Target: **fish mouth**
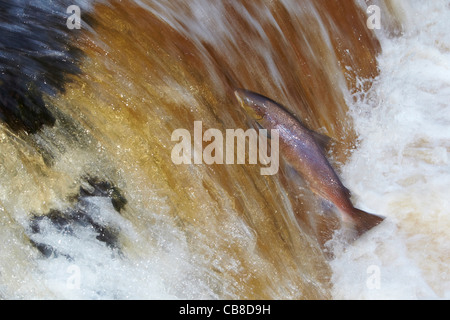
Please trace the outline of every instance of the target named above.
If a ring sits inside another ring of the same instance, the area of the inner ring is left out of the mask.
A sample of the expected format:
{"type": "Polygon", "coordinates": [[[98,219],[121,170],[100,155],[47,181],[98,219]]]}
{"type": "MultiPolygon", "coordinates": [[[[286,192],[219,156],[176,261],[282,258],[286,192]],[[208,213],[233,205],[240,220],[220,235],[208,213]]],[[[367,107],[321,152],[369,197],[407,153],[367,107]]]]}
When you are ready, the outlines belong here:
{"type": "Polygon", "coordinates": [[[240,105],[250,117],[257,121],[263,119],[263,115],[259,114],[248,102],[247,104],[248,97],[247,90],[241,89],[236,89],[234,92],[236,98],[240,105]]]}
{"type": "Polygon", "coordinates": [[[245,91],[242,89],[236,89],[234,92],[234,94],[236,98],[241,105],[245,105],[244,104],[245,91]]]}

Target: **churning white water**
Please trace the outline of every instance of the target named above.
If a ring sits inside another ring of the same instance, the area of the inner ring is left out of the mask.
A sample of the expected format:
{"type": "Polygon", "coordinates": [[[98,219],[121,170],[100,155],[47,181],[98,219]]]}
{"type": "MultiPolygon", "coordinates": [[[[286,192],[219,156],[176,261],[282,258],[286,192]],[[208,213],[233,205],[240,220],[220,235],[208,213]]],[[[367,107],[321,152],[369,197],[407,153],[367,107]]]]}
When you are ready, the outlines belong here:
{"type": "MultiPolygon", "coordinates": [[[[214,197],[195,198],[195,187],[203,182],[192,181],[192,187],[186,187],[193,201],[201,199],[202,218],[216,227],[219,215],[223,219],[220,228],[227,237],[210,235],[214,232],[195,233],[196,219],[191,220],[192,227],[174,214],[173,203],[141,170],[139,164],[127,163],[121,169],[114,157],[129,152],[126,145],[117,144],[117,150],[106,150],[100,141],[88,146],[80,146],[71,140],[84,141],[85,136],[67,137],[57,124],[54,129],[45,127],[32,141],[43,149],[58,149],[50,170],[42,162],[39,154],[6,128],[0,135],[0,298],[119,299],[187,299],[239,297],[248,282],[236,283],[227,274],[241,274],[244,258],[222,248],[234,245],[246,254],[254,273],[261,269],[275,279],[282,279],[265,296],[286,298],[299,297],[302,290],[289,279],[272,275],[270,265],[258,251],[259,235],[245,219],[235,213],[235,204],[224,196],[219,209],[206,203],[214,197]],[[95,185],[83,185],[76,201],[67,201],[67,194],[78,193],[80,178],[92,172],[121,187],[129,205],[121,213],[114,201],[112,186],[104,186],[104,191],[96,192],[95,185]],[[52,217],[51,210],[60,211],[52,217]]],[[[383,223],[349,246],[343,247],[338,235],[328,244],[337,255],[331,262],[332,297],[336,299],[374,299],[381,298],[404,299],[450,298],[450,202],[449,198],[450,170],[450,0],[419,1],[415,0],[395,1],[396,15],[402,19],[403,34],[394,37],[382,19],[382,29],[377,32],[383,51],[378,59],[381,74],[375,79],[360,79],[361,84],[373,83],[368,91],[355,92],[348,104],[360,140],[350,159],[342,169],[343,182],[352,191],[355,207],[388,217],[383,223]]],[[[135,2],[198,44],[205,42],[235,45],[231,31],[240,25],[232,25],[223,13],[226,2],[189,1],[193,18],[209,28],[186,24],[174,1],[139,1],[135,2]]],[[[256,48],[262,43],[270,47],[271,43],[264,30],[244,5],[235,6],[262,39],[249,39],[256,48]]],[[[270,72],[266,83],[282,87],[284,81],[278,68],[282,64],[268,53],[262,55],[270,72]]],[[[168,78],[171,99],[197,103],[189,91],[168,78]]],[[[298,19],[313,6],[305,2],[306,8],[297,7],[295,1],[280,1],[291,13],[297,8],[298,19]]],[[[260,14],[283,34],[269,9],[260,14]]],[[[252,70],[259,68],[258,60],[247,62],[252,70]]],[[[201,62],[213,68],[215,61],[206,58],[201,62]]],[[[102,85],[115,79],[98,77],[102,85]]],[[[160,160],[145,153],[148,161],[160,160]]],[[[223,197],[219,188],[214,201],[223,197]]],[[[252,274],[243,274],[241,280],[248,280],[252,274]]],[[[305,283],[313,283],[306,272],[305,283]]],[[[135,132],[126,127],[120,133],[135,132]]],[[[303,271],[291,268],[297,274],[303,271]]]]}
{"type": "Polygon", "coordinates": [[[450,298],[450,199],[449,195],[450,181],[450,5],[449,1],[406,1],[402,4],[404,33],[399,37],[388,37],[382,29],[379,34],[383,52],[379,58],[380,74],[369,91],[355,94],[355,102],[350,104],[355,126],[360,138],[359,146],[343,169],[343,178],[355,195],[356,204],[364,209],[389,217],[384,223],[351,246],[341,250],[336,259],[332,262],[334,298],[343,299],[407,299],[450,298]]]}

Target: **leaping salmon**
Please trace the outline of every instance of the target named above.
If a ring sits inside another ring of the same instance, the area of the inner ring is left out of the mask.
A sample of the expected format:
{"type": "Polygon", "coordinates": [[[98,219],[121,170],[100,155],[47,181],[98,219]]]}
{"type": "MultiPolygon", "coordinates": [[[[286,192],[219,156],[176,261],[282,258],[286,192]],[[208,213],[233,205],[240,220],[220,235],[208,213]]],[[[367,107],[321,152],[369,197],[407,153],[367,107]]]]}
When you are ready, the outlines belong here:
{"type": "Polygon", "coordinates": [[[355,238],[360,236],[383,221],[384,217],[368,213],[354,207],[350,199],[350,192],[342,183],[326,157],[323,146],[328,138],[307,128],[281,105],[266,97],[244,89],[237,89],[234,93],[240,104],[259,126],[268,130],[276,129],[279,133],[279,148],[281,156],[302,176],[311,190],[322,198],[333,203],[340,213],[342,222],[352,228],[356,234],[355,238]]]}

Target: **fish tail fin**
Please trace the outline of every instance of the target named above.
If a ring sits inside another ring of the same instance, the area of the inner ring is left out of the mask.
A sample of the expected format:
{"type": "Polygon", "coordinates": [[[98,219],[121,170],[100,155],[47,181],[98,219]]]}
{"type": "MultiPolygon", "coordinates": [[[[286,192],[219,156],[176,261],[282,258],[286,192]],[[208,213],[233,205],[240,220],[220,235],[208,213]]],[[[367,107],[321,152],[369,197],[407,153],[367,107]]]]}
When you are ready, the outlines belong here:
{"type": "Polygon", "coordinates": [[[386,217],[379,216],[374,214],[368,213],[362,210],[355,208],[353,208],[350,213],[347,213],[347,219],[343,219],[345,223],[350,224],[350,226],[356,234],[355,235],[355,240],[361,236],[368,231],[381,223],[386,217]]]}

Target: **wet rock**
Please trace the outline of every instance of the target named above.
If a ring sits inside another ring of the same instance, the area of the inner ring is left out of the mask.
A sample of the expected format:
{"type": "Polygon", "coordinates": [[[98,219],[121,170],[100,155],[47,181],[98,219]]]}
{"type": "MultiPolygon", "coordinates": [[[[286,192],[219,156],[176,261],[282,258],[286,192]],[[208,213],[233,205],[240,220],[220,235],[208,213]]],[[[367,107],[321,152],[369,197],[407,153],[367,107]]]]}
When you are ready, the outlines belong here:
{"type": "Polygon", "coordinates": [[[120,190],[109,182],[94,178],[87,178],[80,188],[79,194],[72,198],[73,206],[63,210],[50,210],[47,214],[38,216],[34,215],[29,224],[29,235],[31,243],[47,258],[54,256],[64,256],[71,259],[70,253],[65,252],[64,244],[60,242],[67,242],[71,238],[76,238],[85,231],[94,233],[96,241],[103,243],[113,250],[120,249],[119,236],[120,231],[116,225],[108,217],[107,209],[95,205],[95,203],[107,204],[109,199],[113,211],[119,214],[127,202],[120,190]],[[52,234],[54,239],[56,237],[61,245],[55,245],[54,240],[49,240],[48,234],[52,234]]]}

